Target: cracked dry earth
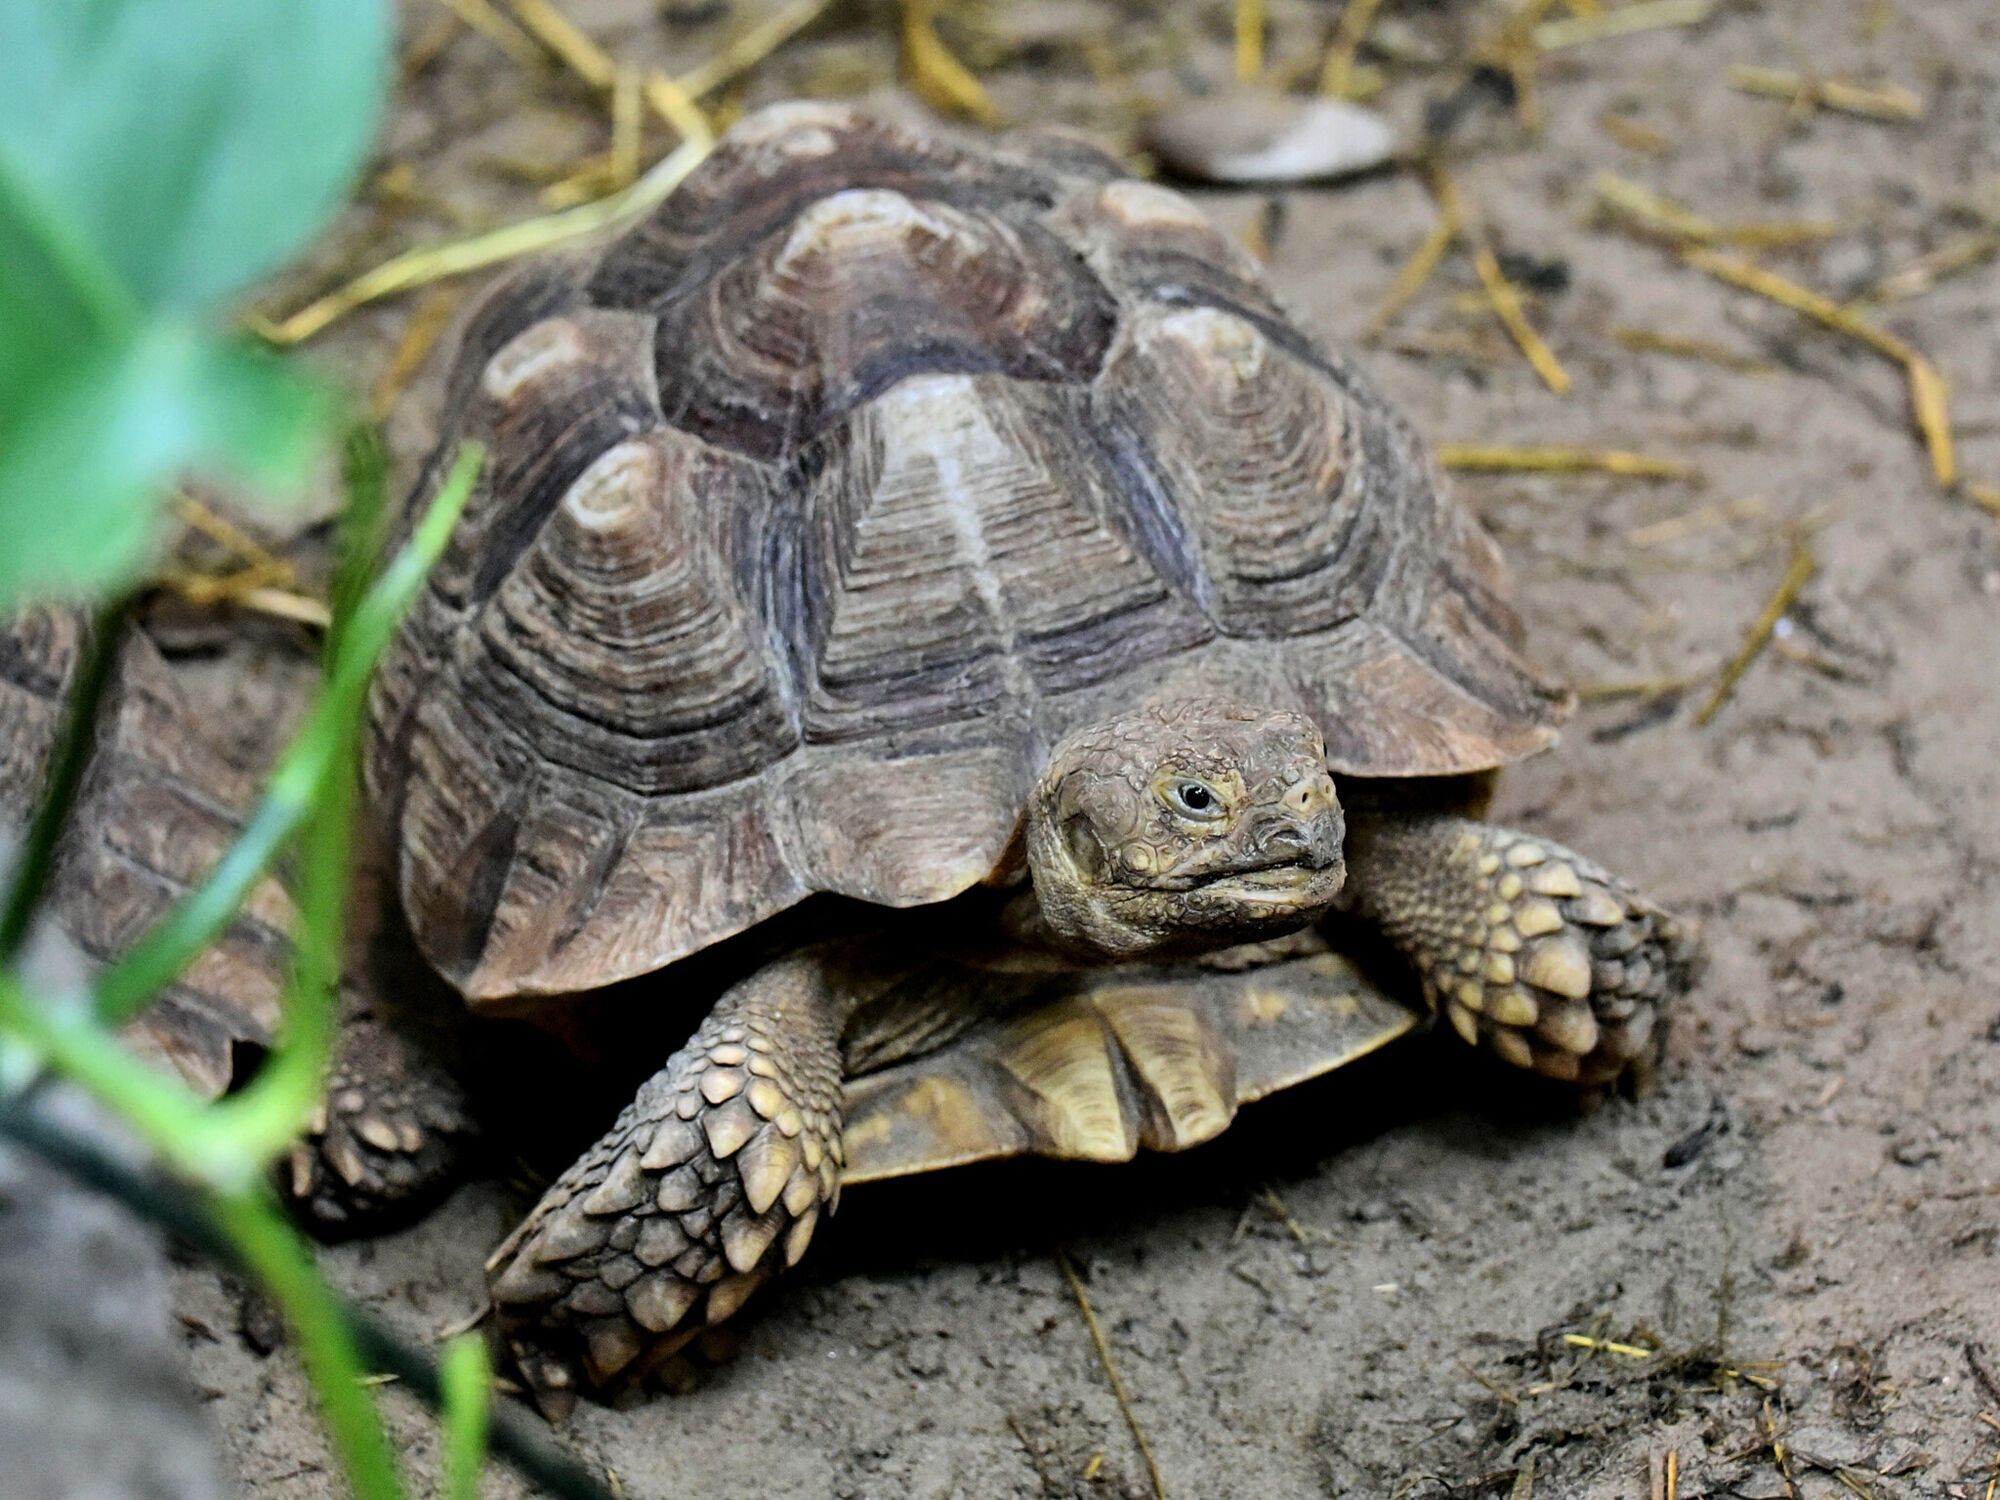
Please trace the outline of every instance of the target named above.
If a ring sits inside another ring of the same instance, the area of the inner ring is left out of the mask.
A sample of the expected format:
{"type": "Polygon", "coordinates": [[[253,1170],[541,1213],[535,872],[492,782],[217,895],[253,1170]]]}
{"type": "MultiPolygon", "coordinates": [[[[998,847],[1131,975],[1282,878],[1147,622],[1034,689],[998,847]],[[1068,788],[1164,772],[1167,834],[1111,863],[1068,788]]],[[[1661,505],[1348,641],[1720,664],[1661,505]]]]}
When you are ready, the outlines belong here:
{"type": "MultiPolygon", "coordinates": [[[[1938,492],[1911,431],[1897,371],[1862,348],[1677,265],[1662,249],[1586,222],[1594,174],[1609,169],[1677,196],[1719,222],[1831,217],[1843,232],[1770,263],[1842,297],[2000,212],[2000,9],[1898,0],[1871,41],[1865,0],[1728,5],[1703,27],[1588,46],[1544,70],[1539,138],[1486,102],[1459,125],[1460,181],[1518,267],[1546,270],[1535,314],[1577,385],[1556,399],[1480,316],[1453,309],[1471,274],[1453,260],[1367,363],[1435,440],[1631,447],[1692,462],[1707,484],[1464,475],[1458,487],[1516,563],[1535,655],[1576,684],[1699,679],[1678,697],[1587,697],[1561,747],[1504,782],[1498,815],[1596,854],[1707,927],[1713,963],[1678,1023],[1655,1091],[1583,1112],[1426,1040],[1259,1107],[1211,1147],[1118,1170],[1015,1165],[854,1192],[806,1268],[754,1307],[732,1356],[624,1409],[583,1408],[562,1437],[634,1496],[1145,1496],[1151,1486],[1053,1251],[1068,1248],[1173,1496],[1659,1497],[1672,1453],[1680,1496],[1987,1496],[2000,1443],[2000,1185],[2000,520],[1938,492]],[[1803,115],[1728,89],[1732,63],[1895,78],[1928,96],[1918,124],[1803,115]],[[1818,569],[1767,652],[1707,726],[1695,713],[1809,529],[1818,569]],[[1612,335],[1628,325],[1721,342],[1770,366],[1760,373],[1627,350],[1612,335]],[[1661,133],[1660,155],[1621,148],[1598,122],[1611,109],[1661,133]]],[[[189,1364],[249,1494],[300,1498],[337,1494],[294,1359],[211,1271],[180,1272],[189,1364]]],[[[484,156],[589,148],[588,113],[535,104],[504,60],[464,37],[402,99],[391,142],[435,192],[517,215],[527,200],[475,169],[484,156]]],[[[1433,215],[1415,181],[1390,174],[1332,190],[1286,191],[1272,240],[1272,277],[1306,323],[1351,345],[1433,215]]],[[[334,1278],[411,1334],[427,1338],[477,1305],[480,1261],[524,1204],[498,1171],[407,1232],[328,1251],[334,1278]]],[[[1974,480],[2000,481],[2000,263],[1989,261],[1879,315],[1951,376],[1962,461],[1974,480]]],[[[282,724],[259,677],[307,650],[272,633],[192,673],[254,752],[282,724]]],[[[1004,69],[994,94],[1012,117],[1091,117],[1082,72],[1004,69]]],[[[380,370],[408,307],[365,310],[324,340],[324,359],[363,382],[380,370]]],[[[642,58],[663,34],[636,3],[572,6],[597,35],[642,58]]],[[[752,98],[777,97],[845,42],[833,32],[755,75],[752,98]]],[[[1489,7],[1409,4],[1408,24],[1453,46],[1489,7]]],[[[526,1089],[501,1111],[538,1161],[563,1145],[526,1089]]],[[[433,1429],[394,1394],[390,1417],[420,1471],[434,1464],[433,1429]]],[[[1447,79],[1398,73],[1386,105],[1409,121],[1447,79]]],[[[438,380],[433,367],[393,424],[407,462],[438,380]]],[[[1204,196],[1232,231],[1263,216],[1261,197],[1204,196]]],[[[1325,25],[1314,8],[1273,6],[1278,43],[1325,25]]],[[[1227,18],[1215,8],[1204,41],[1216,77],[1227,18]]],[[[350,221],[320,269],[356,252],[350,221]]]]}

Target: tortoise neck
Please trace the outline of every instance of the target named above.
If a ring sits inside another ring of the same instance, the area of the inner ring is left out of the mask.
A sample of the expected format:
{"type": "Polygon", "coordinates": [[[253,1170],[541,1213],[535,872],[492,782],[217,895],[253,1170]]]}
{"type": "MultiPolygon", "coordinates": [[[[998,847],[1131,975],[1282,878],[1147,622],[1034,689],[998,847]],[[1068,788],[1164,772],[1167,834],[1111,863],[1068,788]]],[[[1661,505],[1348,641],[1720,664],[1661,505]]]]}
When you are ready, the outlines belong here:
{"type": "Polygon", "coordinates": [[[1000,931],[1004,941],[1013,946],[1053,956],[1069,957],[1071,952],[1051,927],[1032,881],[1023,884],[1010,894],[998,913],[1000,931]]]}

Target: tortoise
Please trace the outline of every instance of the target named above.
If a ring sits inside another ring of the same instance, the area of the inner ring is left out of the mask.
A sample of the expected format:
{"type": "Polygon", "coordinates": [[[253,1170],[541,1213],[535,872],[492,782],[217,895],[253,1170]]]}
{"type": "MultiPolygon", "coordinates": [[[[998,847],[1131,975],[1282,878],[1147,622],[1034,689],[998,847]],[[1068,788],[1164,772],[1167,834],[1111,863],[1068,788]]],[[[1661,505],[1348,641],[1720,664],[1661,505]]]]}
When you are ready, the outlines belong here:
{"type": "MultiPolygon", "coordinates": [[[[1107,1162],[1211,1139],[1245,1102],[1316,1075],[1441,1016],[1463,1039],[1526,1071],[1589,1087],[1645,1062],[1697,955],[1692,929],[1583,856],[1479,819],[1498,768],[1553,745],[1571,699],[1528,666],[1498,549],[1449,497],[1419,437],[1364,376],[1284,313],[1255,263],[1184,198],[1055,131],[980,138],[816,103],[747,116],[659,211],[608,246],[518,271],[484,297],[464,329],[420,503],[468,437],[488,451],[475,497],[374,683],[364,772],[398,904],[424,957],[477,1014],[561,1018],[610,985],[694,1029],[492,1256],[488,1287],[522,1373],[550,1393],[627,1381],[797,1261],[848,1183],[1023,1152],[1107,1162]],[[1414,984],[1355,961],[1355,932],[1387,941],[1414,984]]],[[[433,1147],[400,1032],[378,1024],[343,1073],[297,1188],[390,1200],[429,1173],[388,1170],[433,1147]]]]}
{"type": "MultiPolygon", "coordinates": [[[[244,830],[260,779],[212,739],[174,669],[144,631],[132,628],[119,642],[90,760],[42,899],[46,910],[89,960],[107,964],[125,953],[179,901],[195,892],[244,830]]],[[[380,853],[367,839],[360,871],[341,1015],[341,1051],[332,1094],[353,1098],[353,1110],[320,1111],[312,1150],[294,1155],[291,1193],[323,1228],[387,1219],[423,1205],[444,1185],[473,1124],[461,1084],[450,1070],[452,1034],[418,1006],[394,1006],[394,1030],[382,1015],[394,981],[408,991],[410,958],[378,897],[380,853]],[[356,1077],[369,1079],[366,1102],[350,1093],[356,1077]]],[[[279,880],[261,880],[217,940],[127,1028],[127,1039],[141,1054],[176,1071],[200,1092],[214,1097],[239,1082],[279,1031],[296,907],[279,880]]],[[[25,826],[50,769],[65,708],[81,670],[90,619],[78,608],[46,605],[0,622],[0,828],[25,826]]]]}

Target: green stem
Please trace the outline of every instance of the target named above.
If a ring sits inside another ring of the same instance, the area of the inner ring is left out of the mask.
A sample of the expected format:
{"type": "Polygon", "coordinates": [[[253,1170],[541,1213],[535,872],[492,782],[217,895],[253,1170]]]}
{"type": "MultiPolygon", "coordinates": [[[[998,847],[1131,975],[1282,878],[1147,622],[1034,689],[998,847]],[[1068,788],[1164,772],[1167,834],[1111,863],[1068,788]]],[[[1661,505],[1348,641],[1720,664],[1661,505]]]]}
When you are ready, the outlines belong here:
{"type": "MultiPolygon", "coordinates": [[[[67,1133],[34,1110],[0,1101],[0,1137],[29,1149],[88,1188],[111,1197],[136,1214],[223,1263],[241,1268],[243,1261],[238,1245],[218,1224],[207,1202],[177,1183],[138,1172],[89,1141],[67,1133]]],[[[540,1489],[563,1500],[617,1500],[583,1465],[546,1440],[539,1428],[497,1404],[490,1412],[490,1449],[540,1489]]],[[[364,1364],[395,1375],[417,1399],[440,1411],[444,1400],[437,1366],[427,1355],[336,1294],[330,1293],[342,1318],[352,1330],[364,1364]]]]}
{"type": "MultiPolygon", "coordinates": [[[[395,1459],[366,1389],[355,1337],[305,1245],[280,1214],[261,1179],[270,1161],[298,1135],[323,1088],[333,1043],[353,815],[358,798],[356,763],[365,693],[372,669],[447,540],[469,495],[481,456],[469,443],[413,536],[372,588],[359,591],[356,555],[344,559],[342,589],[349,599],[320,701],[246,829],[203,886],[93,988],[90,1006],[73,997],[37,997],[0,971],[0,1030],[17,1035],[127,1120],[166,1163],[212,1190],[211,1209],[244,1261],[286,1308],[340,1458],[360,1500],[400,1500],[403,1491],[395,1459]],[[303,827],[300,919],[283,1036],[264,1071],[241,1095],[208,1108],[180,1081],[160,1074],[120,1045],[110,1029],[177,976],[222,930],[293,832],[303,827]]],[[[116,642],[115,617],[93,639],[52,780],[0,925],[0,939],[17,948],[46,878],[63,822],[80,780],[116,642]]],[[[484,1416],[473,1439],[483,1445],[484,1416]]]]}
{"type": "Polygon", "coordinates": [[[163,1074],[125,1048],[74,1002],[31,994],[11,976],[0,974],[0,1031],[18,1036],[62,1073],[119,1113],[168,1163],[204,1182],[237,1185],[253,1180],[261,1164],[238,1156],[223,1159],[198,1141],[205,1111],[201,1100],[178,1079],[163,1074]]]}
{"type": "Polygon", "coordinates": [[[37,906],[44,895],[57,850],[94,747],[97,722],[119,650],[128,601],[121,598],[101,610],[82,642],[82,655],[46,785],[26,834],[0,916],[0,966],[11,962],[21,951],[37,906]]]}
{"type": "Polygon", "coordinates": [[[386,544],[390,513],[388,502],[388,454],[380,427],[365,421],[350,428],[343,447],[343,488],[346,499],[335,537],[335,560],[329,588],[330,623],[324,645],[324,660],[329,670],[340,658],[348,625],[367,589],[386,544]]]}
{"type": "Polygon", "coordinates": [[[255,1081],[238,1096],[212,1107],[200,1125],[204,1136],[258,1159],[272,1158],[296,1138],[324,1088],[334,1046],[336,998],[346,922],[346,897],[358,768],[356,761],[358,702],[332,723],[330,762],[302,834],[297,899],[299,918],[293,946],[293,966],[283,1003],[284,1028],[278,1044],[255,1081]]]}
{"type": "Polygon", "coordinates": [[[217,938],[242,907],[312,807],[314,796],[327,774],[338,705],[324,696],[272,775],[264,795],[243,830],[204,882],[99,978],[93,989],[93,1006],[102,1023],[115,1026],[137,1013],[162,989],[174,982],[217,938]]]}
{"type": "Polygon", "coordinates": [[[461,1334],[444,1347],[440,1362],[443,1473],[439,1489],[441,1500],[476,1500],[478,1478],[485,1461],[492,1390],[490,1357],[484,1340],[473,1334],[461,1334]]]}
{"type": "Polygon", "coordinates": [[[296,1335],[302,1361],[319,1395],[323,1416],[357,1500],[400,1500],[405,1493],[395,1457],[364,1379],[366,1374],[351,1328],[343,1317],[337,1299],[320,1274],[311,1251],[261,1188],[214,1196],[210,1207],[249,1267],[281,1305],[296,1335]]]}
{"type": "Polygon", "coordinates": [[[286,1034],[255,1081],[238,1095],[215,1104],[201,1123],[203,1134],[240,1152],[271,1158],[298,1136],[322,1091],[332,1052],[353,816],[358,796],[356,759],[365,690],[372,670],[431,566],[445,545],[469,494],[481,455],[469,443],[410,541],[353,610],[327,690],[326,762],[306,831],[298,896],[300,919],[294,969],[285,1004],[286,1034]]]}

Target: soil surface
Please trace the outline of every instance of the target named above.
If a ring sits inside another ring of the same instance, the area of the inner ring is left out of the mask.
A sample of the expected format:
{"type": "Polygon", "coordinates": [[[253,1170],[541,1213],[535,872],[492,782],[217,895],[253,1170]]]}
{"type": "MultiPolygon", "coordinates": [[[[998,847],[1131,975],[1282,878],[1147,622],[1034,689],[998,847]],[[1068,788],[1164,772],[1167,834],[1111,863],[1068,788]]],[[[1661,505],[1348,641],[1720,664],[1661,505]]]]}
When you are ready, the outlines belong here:
{"type": "MultiPolygon", "coordinates": [[[[1896,366],[1863,345],[1682,265],[1670,248],[1597,221],[1593,180],[1608,171],[1675,197],[1718,225],[1828,219],[1838,232],[1760,258],[1842,300],[1929,253],[1992,232],[2000,215],[2000,10],[1984,0],[1784,0],[1722,6],[1702,25],[1587,43],[1543,62],[1531,134],[1501,87],[1453,65],[1501,20],[1501,5],[1386,5],[1383,109],[1408,128],[1454,98],[1453,170],[1575,387],[1553,395],[1479,304],[1469,257],[1454,254],[1365,360],[1435,441],[1625,448],[1688,462],[1703,480],[1461,475],[1456,486],[1515,563],[1535,657],[1586,692],[1563,746],[1507,778],[1496,815],[1596,855],[1704,925],[1713,957],[1650,1094],[1583,1109],[1426,1038],[1257,1108],[1212,1146],[1115,1170],[1020,1164],[853,1192],[803,1269],[758,1302],[723,1357],[620,1409],[583,1407],[560,1436],[634,1497],[1147,1496],[1154,1488],[1061,1264],[1068,1256],[1171,1496],[1988,1497],[2000,1454],[2000,517],[1934,483],[1896,366]],[[1737,92],[1729,69],[1746,64],[1901,83],[1924,97],[1918,121],[1889,123],[1737,92]],[[1818,565],[1770,643],[1708,723],[1697,714],[1802,546],[1818,565]],[[1736,364],[1630,348],[1621,328],[1725,345],[1736,364]]],[[[422,8],[408,18],[411,44],[446,43],[402,88],[377,185],[276,302],[289,302],[390,251],[536,211],[522,172],[606,149],[603,107],[422,8]]],[[[1229,71],[1226,5],[990,7],[984,33],[953,33],[1005,114],[1129,133],[1131,102],[1219,83],[1229,71]]],[[[1393,170],[1334,188],[1199,195],[1224,224],[1266,246],[1275,283],[1305,324],[1352,348],[1436,213],[1419,179],[1393,170]]],[[[189,1266],[177,1277],[188,1363],[248,1494],[300,1498],[339,1494],[296,1362],[234,1285],[189,1266]]],[[[412,1335],[429,1340],[480,1305],[482,1259],[524,1204],[509,1170],[470,1184],[413,1229],[328,1250],[333,1277],[412,1335]]],[[[1973,483],[2000,483],[2000,258],[1869,311],[1950,377],[1960,461],[1973,483]]],[[[866,91],[894,107],[892,14],[850,7],[751,73],[744,99],[866,91]]],[[[258,627],[195,677],[247,754],[264,754],[284,726],[266,679],[309,657],[306,638],[258,627]]],[[[689,67],[742,22],[606,0],[570,12],[623,60],[689,67]]],[[[309,347],[359,387],[377,380],[422,294],[354,314],[309,347]]],[[[1330,7],[1273,5],[1272,66],[1316,66],[1330,7]]],[[[397,400],[391,427],[405,469],[422,447],[441,357],[397,400]]],[[[397,1394],[387,1404],[416,1470],[433,1468],[435,1429],[397,1394]]],[[[504,1103],[515,1136],[535,1136],[543,1103],[525,1086],[504,1103]]],[[[483,1493],[522,1493],[497,1470],[483,1493]]]]}

